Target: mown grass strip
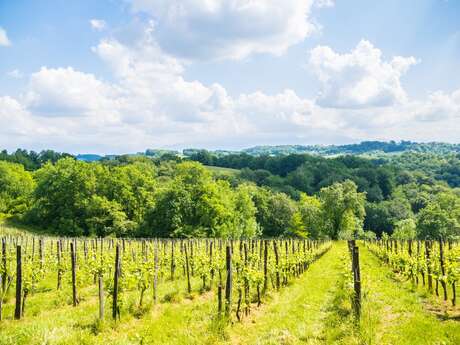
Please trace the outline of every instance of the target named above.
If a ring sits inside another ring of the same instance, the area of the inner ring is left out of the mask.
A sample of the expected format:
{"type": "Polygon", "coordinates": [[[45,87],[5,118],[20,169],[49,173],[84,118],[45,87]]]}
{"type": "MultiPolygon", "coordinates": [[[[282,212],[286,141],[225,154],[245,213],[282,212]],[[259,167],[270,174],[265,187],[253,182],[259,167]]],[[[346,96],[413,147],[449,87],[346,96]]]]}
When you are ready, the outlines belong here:
{"type": "Polygon", "coordinates": [[[376,344],[380,345],[393,344],[417,345],[450,344],[460,344],[460,322],[453,320],[443,321],[424,309],[422,298],[416,293],[407,290],[394,279],[394,273],[365,248],[362,246],[361,262],[364,293],[364,310],[361,321],[361,333],[366,336],[366,344],[376,344]]]}

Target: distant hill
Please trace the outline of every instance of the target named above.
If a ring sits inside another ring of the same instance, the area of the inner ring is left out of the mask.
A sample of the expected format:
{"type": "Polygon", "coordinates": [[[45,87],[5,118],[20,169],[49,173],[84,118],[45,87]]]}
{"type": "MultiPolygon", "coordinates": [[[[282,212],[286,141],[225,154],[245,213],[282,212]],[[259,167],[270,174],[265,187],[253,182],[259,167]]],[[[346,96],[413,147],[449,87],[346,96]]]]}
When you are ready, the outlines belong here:
{"type": "Polygon", "coordinates": [[[104,156],[99,155],[95,154],[80,154],[76,156],[76,159],[79,160],[89,162],[97,161],[101,160],[104,156]]]}
{"type": "MultiPolygon", "coordinates": [[[[166,155],[190,157],[204,152],[219,156],[225,156],[235,154],[245,153],[252,156],[271,155],[271,156],[308,153],[309,154],[324,156],[333,156],[349,154],[354,155],[376,156],[398,154],[406,152],[422,152],[438,154],[460,153],[460,144],[442,143],[438,142],[420,143],[408,141],[391,141],[387,142],[379,141],[365,141],[356,144],[338,145],[272,145],[256,146],[238,151],[228,150],[206,150],[194,148],[188,148],[181,151],[158,149],[148,149],[144,152],[140,152],[136,154],[127,154],[130,155],[144,155],[149,157],[156,158],[166,155]]],[[[90,162],[98,161],[104,158],[112,159],[118,156],[114,155],[109,155],[103,156],[95,154],[80,154],[75,157],[79,160],[90,162]]]]}
{"type": "Polygon", "coordinates": [[[393,141],[386,142],[378,141],[364,141],[358,144],[338,145],[290,145],[268,146],[255,146],[241,151],[251,155],[272,155],[304,153],[316,154],[324,156],[347,154],[363,155],[364,154],[380,154],[378,153],[390,154],[401,153],[409,151],[416,152],[425,152],[442,154],[453,153],[460,153],[460,144],[454,144],[434,142],[426,143],[419,143],[408,141],[403,141],[399,142],[393,141]]]}

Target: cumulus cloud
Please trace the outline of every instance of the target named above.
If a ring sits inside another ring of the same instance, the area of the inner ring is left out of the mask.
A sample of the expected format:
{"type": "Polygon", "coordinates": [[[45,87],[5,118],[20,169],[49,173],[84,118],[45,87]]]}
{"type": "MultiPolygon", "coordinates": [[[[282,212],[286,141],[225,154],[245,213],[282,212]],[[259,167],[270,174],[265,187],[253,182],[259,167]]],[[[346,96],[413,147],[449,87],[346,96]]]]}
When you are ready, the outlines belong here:
{"type": "Polygon", "coordinates": [[[113,83],[104,82],[92,74],[82,72],[71,68],[43,68],[31,75],[27,90],[21,100],[23,110],[44,124],[51,122],[63,131],[57,135],[68,145],[79,138],[84,138],[85,145],[93,144],[100,148],[102,140],[112,151],[125,151],[131,147],[138,149],[154,145],[192,145],[207,146],[222,143],[231,144],[234,137],[239,136],[240,145],[252,144],[254,140],[265,140],[270,137],[286,142],[293,139],[318,136],[325,131],[339,126],[341,121],[329,119],[335,114],[320,111],[312,101],[303,99],[291,90],[285,90],[277,94],[269,95],[259,91],[232,97],[221,84],[206,85],[196,80],[186,80],[183,75],[185,68],[183,63],[163,51],[152,36],[152,28],[148,26],[140,40],[127,45],[113,38],[101,40],[92,50],[111,67],[115,78],[113,83]]]}
{"type": "Polygon", "coordinates": [[[11,44],[11,43],[7,35],[7,33],[1,26],[0,28],[0,46],[10,46],[11,44]]]}
{"type": "Polygon", "coordinates": [[[150,28],[148,28],[141,39],[132,46],[125,45],[114,39],[100,41],[99,46],[92,48],[113,70],[118,79],[118,84],[124,96],[126,106],[140,109],[132,113],[126,120],[132,122],[144,121],[148,118],[154,116],[158,118],[165,116],[175,121],[190,122],[198,122],[206,120],[200,112],[199,107],[212,95],[212,91],[197,81],[185,81],[182,76],[184,69],[183,65],[176,59],[164,53],[152,37],[150,28]]]}
{"type": "Polygon", "coordinates": [[[229,96],[225,88],[219,84],[205,85],[198,81],[189,81],[184,79],[183,74],[185,67],[181,62],[163,51],[153,37],[153,28],[146,29],[142,39],[130,46],[113,39],[101,41],[93,50],[111,67],[118,78],[118,88],[124,91],[124,105],[130,108],[124,120],[134,125],[140,124],[153,131],[168,124],[174,124],[177,129],[184,128],[187,132],[186,137],[204,141],[203,134],[213,133],[206,138],[213,140],[234,135],[256,135],[261,132],[275,136],[284,130],[290,137],[294,132],[303,137],[309,129],[336,127],[341,121],[328,121],[329,117],[323,112],[315,112],[315,105],[313,101],[302,99],[292,89],[273,95],[267,95],[260,91],[235,97],[229,96]]]}
{"type": "Polygon", "coordinates": [[[415,108],[414,113],[415,119],[427,122],[437,122],[451,119],[454,120],[460,120],[460,89],[450,94],[441,91],[437,91],[429,95],[425,102],[417,102],[415,108]]]}
{"type": "Polygon", "coordinates": [[[256,0],[252,1],[242,0],[203,0],[132,0],[132,7],[134,12],[147,13],[158,24],[156,28],[156,35],[161,46],[168,52],[185,58],[216,59],[228,58],[235,59],[242,59],[254,53],[266,53],[281,55],[291,46],[302,41],[316,29],[310,17],[313,0],[256,0]]]}
{"type": "Polygon", "coordinates": [[[51,145],[55,145],[56,136],[63,132],[63,128],[67,126],[56,127],[53,123],[41,120],[36,117],[18,100],[12,97],[6,96],[0,96],[0,146],[4,148],[30,147],[39,143],[44,139],[51,145]]]}
{"type": "Polygon", "coordinates": [[[91,27],[95,30],[98,31],[103,31],[106,27],[107,25],[105,21],[100,19],[91,19],[90,22],[91,27]]]}
{"type": "Polygon", "coordinates": [[[29,122],[30,118],[30,115],[24,107],[15,99],[8,96],[4,96],[0,98],[0,122],[3,126],[0,126],[0,132],[3,135],[9,134],[24,135],[29,134],[30,130],[32,129],[29,122]]]}
{"type": "Polygon", "coordinates": [[[61,117],[86,116],[93,112],[97,112],[97,115],[107,120],[116,121],[117,117],[118,101],[118,97],[119,91],[114,87],[97,79],[94,75],[81,72],[75,70],[71,67],[63,68],[51,68],[43,67],[37,72],[32,74],[30,78],[29,87],[25,99],[28,108],[38,115],[49,117],[61,117]]]}
{"type": "Polygon", "coordinates": [[[350,53],[341,54],[336,52],[328,46],[318,46],[312,50],[310,54],[309,65],[322,83],[322,88],[317,99],[318,104],[325,107],[348,108],[381,107],[404,103],[407,99],[407,95],[401,84],[401,78],[411,66],[418,62],[414,57],[406,57],[396,56],[390,61],[383,61],[381,50],[375,47],[368,41],[362,39],[350,53]]]}
{"type": "Polygon", "coordinates": [[[107,82],[90,73],[79,71],[71,67],[61,68],[44,67],[31,75],[27,88],[20,98],[0,97],[0,144],[7,148],[12,141],[16,145],[41,142],[42,147],[55,147],[61,150],[79,150],[109,152],[125,152],[142,150],[148,147],[238,147],[268,143],[286,144],[291,143],[333,143],[372,139],[451,140],[458,140],[460,109],[460,90],[451,93],[437,92],[428,96],[426,101],[413,101],[408,98],[400,83],[400,78],[414,62],[413,58],[396,57],[387,62],[382,59],[380,50],[363,40],[350,54],[338,54],[329,48],[316,48],[316,54],[312,53],[310,61],[322,83],[324,96],[334,85],[339,91],[333,91],[342,97],[333,107],[324,98],[308,99],[299,96],[294,90],[288,89],[272,94],[256,91],[246,94],[230,95],[223,85],[216,83],[207,85],[199,81],[185,78],[186,64],[163,49],[155,39],[153,23],[149,23],[138,40],[123,42],[113,37],[101,40],[92,50],[113,71],[113,81],[107,82]],[[359,92],[361,80],[375,79],[376,87],[363,88],[364,99],[359,92]]]}

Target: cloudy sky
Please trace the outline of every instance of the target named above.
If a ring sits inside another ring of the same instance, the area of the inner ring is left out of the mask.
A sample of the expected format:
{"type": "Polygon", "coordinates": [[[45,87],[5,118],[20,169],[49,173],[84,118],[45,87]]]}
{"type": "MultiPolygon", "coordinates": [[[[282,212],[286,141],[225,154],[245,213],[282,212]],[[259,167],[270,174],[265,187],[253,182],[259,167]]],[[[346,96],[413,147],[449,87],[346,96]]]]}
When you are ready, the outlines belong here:
{"type": "Polygon", "coordinates": [[[48,148],[70,152],[121,153],[142,151],[146,148],[182,148],[191,147],[236,149],[255,145],[278,144],[334,144],[358,142],[362,140],[400,140],[460,142],[460,1],[448,0],[282,0],[14,0],[0,0],[0,148],[12,150],[18,147],[37,150],[48,148]]]}

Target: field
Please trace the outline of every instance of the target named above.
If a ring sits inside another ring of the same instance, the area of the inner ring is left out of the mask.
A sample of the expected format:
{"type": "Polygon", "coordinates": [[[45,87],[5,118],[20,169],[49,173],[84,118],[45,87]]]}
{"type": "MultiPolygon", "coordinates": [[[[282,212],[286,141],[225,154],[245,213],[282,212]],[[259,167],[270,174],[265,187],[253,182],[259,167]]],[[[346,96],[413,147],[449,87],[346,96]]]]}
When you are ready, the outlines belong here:
{"type": "Polygon", "coordinates": [[[212,166],[205,166],[206,168],[207,169],[214,173],[223,175],[234,176],[238,174],[240,170],[236,169],[228,168],[212,166]]]}
{"type": "Polygon", "coordinates": [[[6,249],[2,253],[2,271],[7,281],[0,325],[0,344],[415,344],[460,344],[460,309],[452,305],[453,294],[450,287],[455,286],[458,270],[458,245],[444,248],[448,301],[443,301],[442,277],[437,270],[439,253],[433,244],[431,266],[425,266],[424,247],[411,246],[412,254],[408,254],[409,243],[392,244],[359,242],[361,274],[361,314],[357,317],[351,302],[354,295],[350,255],[345,241],[319,242],[300,240],[260,240],[236,241],[193,239],[189,240],[167,240],[155,239],[133,240],[33,237],[18,229],[2,228],[6,249]],[[22,309],[15,321],[17,244],[21,244],[22,272],[22,309]],[[433,293],[428,293],[425,270],[432,266],[433,293]],[[413,258],[421,269],[414,272],[407,258],[413,258]]]}

